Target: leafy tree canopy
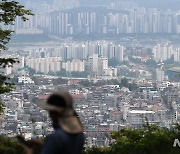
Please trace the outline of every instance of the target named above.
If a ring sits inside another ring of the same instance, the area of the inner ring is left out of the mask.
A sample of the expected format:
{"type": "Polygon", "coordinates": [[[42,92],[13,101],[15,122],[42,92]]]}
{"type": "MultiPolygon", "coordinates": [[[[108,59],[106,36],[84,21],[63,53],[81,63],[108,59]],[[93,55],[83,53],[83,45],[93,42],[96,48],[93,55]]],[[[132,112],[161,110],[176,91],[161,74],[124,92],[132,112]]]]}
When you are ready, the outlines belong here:
{"type": "MultiPolygon", "coordinates": [[[[33,15],[31,11],[30,10],[26,10],[23,5],[16,1],[4,0],[2,0],[0,3],[0,24],[3,25],[14,25],[14,21],[15,21],[17,17],[22,17],[20,18],[24,21],[28,20],[28,16],[31,15],[33,15]]],[[[2,29],[2,27],[0,27],[0,52],[8,50],[7,49],[7,44],[10,40],[13,32],[12,30],[2,29]]],[[[0,94],[7,92],[9,92],[13,88],[7,77],[1,73],[0,74],[0,94]]],[[[0,69],[12,66],[14,63],[18,62],[18,59],[6,58],[0,58],[0,69]]]]}
{"type": "Polygon", "coordinates": [[[5,137],[4,136],[0,136],[0,153],[3,154],[21,154],[23,153],[23,149],[21,145],[14,139],[5,137]]]}
{"type": "Polygon", "coordinates": [[[137,90],[138,88],[137,84],[133,83],[129,83],[128,79],[124,78],[122,78],[121,81],[120,85],[119,83],[120,87],[125,87],[129,89],[131,91],[137,90]]]}
{"type": "Polygon", "coordinates": [[[113,59],[109,59],[109,64],[108,62],[109,66],[116,67],[118,64],[119,66],[119,61],[115,58],[111,58],[113,59]]]}
{"type": "Polygon", "coordinates": [[[180,135],[180,126],[177,126],[176,129],[170,130],[166,128],[159,128],[158,126],[152,125],[154,126],[147,126],[141,129],[122,129],[121,131],[117,132],[112,132],[111,137],[114,141],[109,147],[104,147],[106,148],[100,147],[96,147],[90,148],[86,150],[86,154],[178,154],[180,153],[180,149],[177,145],[177,147],[173,147],[174,141],[175,139],[179,139],[180,135]]]}
{"type": "MultiPolygon", "coordinates": [[[[111,144],[107,147],[98,147],[86,148],[84,153],[87,154],[178,154],[180,153],[180,149],[177,145],[177,147],[173,147],[173,146],[175,139],[179,139],[180,141],[180,126],[176,125],[173,129],[161,128],[155,125],[150,126],[148,124],[142,128],[138,129],[123,129],[117,132],[111,132],[109,136],[110,142],[111,144]]],[[[12,138],[8,138],[6,137],[0,136],[0,153],[5,154],[19,154],[23,153],[22,147],[19,145],[17,141],[12,138]]]]}

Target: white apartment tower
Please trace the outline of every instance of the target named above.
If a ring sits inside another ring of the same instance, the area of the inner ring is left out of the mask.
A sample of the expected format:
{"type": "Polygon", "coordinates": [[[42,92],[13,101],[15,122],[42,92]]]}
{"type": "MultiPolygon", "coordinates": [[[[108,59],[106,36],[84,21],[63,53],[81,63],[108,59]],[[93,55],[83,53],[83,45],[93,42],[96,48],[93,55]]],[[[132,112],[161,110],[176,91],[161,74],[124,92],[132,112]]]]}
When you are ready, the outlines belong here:
{"type": "Polygon", "coordinates": [[[116,59],[120,62],[121,62],[125,59],[123,59],[124,55],[124,47],[120,45],[112,45],[110,46],[109,57],[111,59],[116,59]]]}
{"type": "Polygon", "coordinates": [[[176,51],[174,53],[174,61],[176,62],[180,62],[180,48],[176,49],[176,51]]]}
{"type": "Polygon", "coordinates": [[[174,52],[172,48],[172,45],[171,45],[167,43],[167,44],[162,45],[160,44],[156,45],[153,49],[154,59],[157,61],[163,61],[167,60],[171,58],[172,55],[173,57],[174,52]]]}
{"type": "Polygon", "coordinates": [[[85,70],[85,61],[77,60],[71,60],[73,61],[68,61],[64,64],[63,68],[68,72],[84,72],[85,70]]]}
{"type": "Polygon", "coordinates": [[[39,58],[33,59],[35,58],[31,59],[26,59],[26,65],[31,68],[35,70],[37,72],[41,72],[46,74],[50,72],[56,72],[61,71],[62,63],[61,65],[62,61],[62,58],[58,57],[50,57],[46,58],[39,58]]]}
{"type": "Polygon", "coordinates": [[[89,68],[92,76],[93,75],[98,76],[102,76],[104,73],[106,69],[107,71],[108,67],[108,58],[100,57],[98,57],[98,54],[93,54],[93,56],[91,57],[89,57],[89,68]]]}

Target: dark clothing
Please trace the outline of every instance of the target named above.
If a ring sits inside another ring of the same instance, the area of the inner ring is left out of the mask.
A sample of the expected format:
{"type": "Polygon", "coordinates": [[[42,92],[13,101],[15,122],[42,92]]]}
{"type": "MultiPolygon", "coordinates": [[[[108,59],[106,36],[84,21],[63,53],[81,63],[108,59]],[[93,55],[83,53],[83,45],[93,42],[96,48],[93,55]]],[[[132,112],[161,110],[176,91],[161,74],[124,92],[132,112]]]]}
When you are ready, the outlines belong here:
{"type": "Polygon", "coordinates": [[[82,154],[83,150],[84,142],[84,137],[83,133],[75,134],[68,134],[64,132],[61,128],[56,128],[54,133],[47,138],[47,140],[44,144],[41,151],[41,154],[82,154]]]}

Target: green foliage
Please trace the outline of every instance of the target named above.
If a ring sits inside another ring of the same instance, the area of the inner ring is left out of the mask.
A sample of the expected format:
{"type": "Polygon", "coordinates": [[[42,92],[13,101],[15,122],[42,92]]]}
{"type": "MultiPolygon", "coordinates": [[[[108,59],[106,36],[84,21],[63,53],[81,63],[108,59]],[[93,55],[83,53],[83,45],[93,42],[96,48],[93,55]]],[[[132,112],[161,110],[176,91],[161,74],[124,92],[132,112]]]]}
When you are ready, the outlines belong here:
{"type": "Polygon", "coordinates": [[[3,111],[3,103],[0,97],[0,113],[4,112],[3,111]]]}
{"type": "Polygon", "coordinates": [[[60,71],[56,72],[56,75],[62,77],[73,77],[82,78],[86,78],[88,74],[88,72],[87,71],[81,72],[71,71],[73,72],[68,72],[64,69],[63,69],[60,71]]]}
{"type": "Polygon", "coordinates": [[[8,80],[10,79],[5,76],[0,74],[0,94],[4,94],[3,93],[11,91],[13,88],[11,84],[8,80]]]}
{"type": "Polygon", "coordinates": [[[22,154],[23,152],[22,146],[20,146],[18,142],[14,139],[5,137],[4,136],[0,136],[0,154],[22,154]]]}
{"type": "Polygon", "coordinates": [[[32,75],[36,74],[36,70],[29,67],[27,67],[28,71],[30,76],[34,76],[32,75]]]}
{"type": "Polygon", "coordinates": [[[152,70],[151,72],[152,74],[152,78],[153,80],[157,80],[157,75],[156,70],[152,70]]]}
{"type": "MultiPolygon", "coordinates": [[[[28,20],[27,16],[29,15],[33,15],[30,10],[26,10],[19,2],[15,1],[2,0],[0,3],[0,23],[3,25],[13,25],[16,18],[17,17],[19,16],[24,21],[28,20]]],[[[4,51],[7,50],[6,44],[10,41],[13,31],[12,30],[8,30],[2,29],[0,26],[0,51],[4,51]]],[[[5,76],[1,74],[0,75],[0,94],[11,91],[12,90],[12,86],[9,81],[8,83],[8,78],[5,76]]],[[[19,61],[17,59],[7,58],[0,58],[0,68],[4,68],[10,66],[19,61]]]]}
{"type": "Polygon", "coordinates": [[[145,63],[148,67],[157,68],[158,66],[155,60],[151,59],[147,60],[145,63]]]}
{"type": "Polygon", "coordinates": [[[128,56],[129,60],[134,63],[141,64],[141,62],[142,64],[141,59],[138,59],[131,56],[128,56]]]}
{"type": "Polygon", "coordinates": [[[110,154],[110,149],[111,151],[110,147],[93,147],[91,148],[87,148],[85,154],[110,154]]]}
{"type": "Polygon", "coordinates": [[[127,79],[126,78],[122,78],[121,81],[121,86],[124,87],[128,87],[128,83],[129,83],[127,79]]]}
{"type": "Polygon", "coordinates": [[[112,85],[119,85],[119,81],[116,79],[111,79],[113,80],[109,80],[108,79],[107,84],[112,85]]]}
{"type": "Polygon", "coordinates": [[[180,126],[177,126],[175,130],[170,130],[166,128],[160,128],[156,126],[152,125],[154,126],[147,126],[141,129],[122,129],[121,131],[117,132],[112,132],[111,137],[116,141],[109,146],[111,147],[105,148],[106,149],[96,147],[89,149],[87,149],[86,154],[93,154],[97,153],[102,154],[176,154],[180,153],[180,148],[178,147],[173,147],[174,140],[176,139],[180,139],[180,126]]]}
{"type": "Polygon", "coordinates": [[[155,82],[157,80],[157,76],[156,69],[152,68],[149,67],[148,70],[152,75],[152,78],[155,82]]]}
{"type": "Polygon", "coordinates": [[[119,61],[117,59],[113,58],[114,59],[109,59],[108,64],[110,66],[114,67],[118,65],[119,65],[119,61]]]}
{"type": "Polygon", "coordinates": [[[164,60],[164,65],[169,65],[174,64],[174,57],[172,55],[171,58],[166,60],[165,62],[164,60]]]}
{"type": "Polygon", "coordinates": [[[74,77],[84,78],[87,77],[88,73],[86,72],[77,72],[73,71],[75,72],[71,72],[71,76],[74,77]]]}
{"type": "Polygon", "coordinates": [[[121,79],[120,87],[126,87],[127,88],[131,91],[137,90],[138,88],[137,84],[133,83],[129,83],[128,79],[124,78],[121,79]]]}
{"type": "Polygon", "coordinates": [[[66,70],[65,69],[61,69],[61,71],[59,71],[55,74],[58,76],[62,77],[66,77],[67,75],[66,70]]]}
{"type": "Polygon", "coordinates": [[[180,66],[180,62],[175,62],[173,61],[172,63],[172,60],[169,60],[165,61],[163,66],[163,70],[165,70],[165,71],[173,67],[179,67],[180,66]]]}
{"type": "Polygon", "coordinates": [[[138,88],[137,84],[133,83],[129,83],[128,86],[129,90],[132,91],[139,89],[138,88]]]}
{"type": "MultiPolygon", "coordinates": [[[[180,152],[180,148],[178,147],[173,147],[174,141],[176,139],[180,139],[180,126],[178,125],[173,129],[161,128],[157,126],[153,125],[151,126],[147,125],[140,129],[123,129],[118,132],[112,132],[110,136],[111,140],[111,142],[110,146],[106,147],[98,147],[86,148],[84,153],[87,154],[179,154],[180,152]]],[[[15,139],[2,136],[0,136],[0,153],[3,154],[21,154],[23,151],[22,147],[21,147],[15,139]]]]}
{"type": "Polygon", "coordinates": [[[80,81],[82,82],[78,83],[86,87],[90,87],[94,86],[94,83],[88,80],[83,80],[85,81],[80,81]]]}
{"type": "Polygon", "coordinates": [[[55,76],[56,75],[53,71],[51,71],[47,73],[49,74],[47,75],[55,76]]]}
{"type": "MultiPolygon", "coordinates": [[[[5,25],[13,25],[15,20],[17,16],[22,17],[20,18],[24,21],[28,20],[27,15],[33,15],[30,10],[28,10],[24,9],[24,6],[20,5],[20,3],[16,1],[14,1],[2,0],[0,4],[0,11],[1,9],[0,18],[0,23],[4,24],[5,25]]],[[[6,49],[6,47],[5,45],[9,42],[11,35],[13,31],[9,30],[4,30],[0,28],[0,41],[1,39],[0,45],[0,49],[6,49]]]]}
{"type": "Polygon", "coordinates": [[[120,61],[115,58],[111,58],[110,60],[109,58],[108,64],[109,66],[114,67],[118,66],[119,65],[124,65],[129,66],[129,62],[125,61],[120,62],[120,61]]]}
{"type": "Polygon", "coordinates": [[[120,62],[119,65],[123,65],[130,66],[128,61],[122,61],[124,62],[120,62]]]}

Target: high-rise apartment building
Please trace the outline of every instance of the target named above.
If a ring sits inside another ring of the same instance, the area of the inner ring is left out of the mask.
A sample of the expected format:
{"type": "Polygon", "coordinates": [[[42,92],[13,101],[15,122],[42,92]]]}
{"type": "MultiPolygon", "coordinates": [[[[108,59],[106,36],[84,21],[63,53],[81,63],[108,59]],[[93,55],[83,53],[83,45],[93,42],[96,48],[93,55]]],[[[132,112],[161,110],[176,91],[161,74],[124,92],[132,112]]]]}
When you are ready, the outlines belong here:
{"type": "Polygon", "coordinates": [[[125,59],[123,58],[124,56],[124,47],[120,45],[112,45],[114,44],[110,45],[109,55],[108,58],[111,59],[115,59],[119,61],[120,62],[121,62],[125,59]]]}
{"type": "Polygon", "coordinates": [[[69,61],[67,61],[67,62],[63,64],[63,68],[68,72],[84,72],[85,70],[85,61],[77,60],[73,59],[75,60],[69,61]]]}
{"type": "Polygon", "coordinates": [[[37,72],[45,73],[46,74],[50,72],[55,72],[55,73],[59,71],[61,71],[62,63],[62,58],[58,57],[49,57],[45,58],[39,58],[33,59],[35,58],[31,59],[26,59],[26,66],[27,66],[33,69],[37,72]]]}
{"type": "Polygon", "coordinates": [[[99,54],[95,54],[91,57],[89,57],[88,63],[90,75],[93,76],[112,76],[117,74],[116,72],[118,71],[113,68],[109,68],[108,65],[108,58],[104,57],[101,57],[97,55],[99,54]]]}
{"type": "MultiPolygon", "coordinates": [[[[174,12],[169,10],[163,12],[158,9],[154,9],[138,8],[134,7],[133,9],[128,9],[124,12],[103,12],[86,10],[82,10],[71,12],[66,9],[77,7],[79,2],[76,0],[56,0],[53,5],[54,11],[50,12],[52,13],[46,12],[41,12],[32,17],[30,15],[30,20],[26,22],[21,21],[18,17],[14,27],[10,26],[6,26],[6,28],[10,28],[14,30],[29,29],[36,28],[39,30],[43,30],[43,32],[49,34],[58,36],[67,35],[76,35],[105,34],[110,34],[133,33],[143,33],[147,34],[152,33],[180,33],[180,14],[178,10],[174,12]],[[64,10],[61,9],[64,8],[64,10]]],[[[115,3],[111,7],[116,9],[115,3]]]]}
{"type": "Polygon", "coordinates": [[[180,48],[179,48],[175,50],[174,55],[174,61],[176,62],[180,62],[180,48]]]}
{"type": "Polygon", "coordinates": [[[171,45],[167,43],[168,44],[160,44],[156,45],[153,49],[154,59],[157,61],[164,61],[169,59],[173,56],[174,52],[172,48],[172,45],[171,45]]]}

